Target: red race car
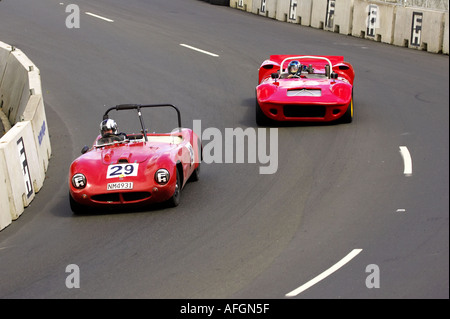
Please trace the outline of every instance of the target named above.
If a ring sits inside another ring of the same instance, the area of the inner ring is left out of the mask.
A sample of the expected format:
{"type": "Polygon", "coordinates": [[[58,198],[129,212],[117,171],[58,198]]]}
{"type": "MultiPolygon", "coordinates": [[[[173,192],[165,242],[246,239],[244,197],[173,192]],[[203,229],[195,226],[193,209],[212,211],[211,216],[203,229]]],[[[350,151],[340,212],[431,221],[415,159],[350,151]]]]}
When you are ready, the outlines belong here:
{"type": "Polygon", "coordinates": [[[340,121],[344,123],[352,123],[353,115],[353,85],[355,74],[352,66],[340,56],[317,56],[271,55],[269,60],[265,60],[259,68],[258,86],[256,88],[256,124],[263,126],[272,124],[278,121],[325,122],[340,121]]]}
{"type": "Polygon", "coordinates": [[[144,105],[126,104],[109,108],[104,114],[102,123],[115,123],[108,115],[109,111],[136,110],[138,115],[141,128],[141,132],[137,134],[127,134],[114,132],[98,136],[91,148],[85,146],[82,151],[82,155],[71,163],[68,179],[70,207],[74,213],[81,213],[90,207],[120,207],[134,205],[138,206],[143,205],[166,202],[171,206],[177,206],[180,202],[181,191],[189,180],[197,181],[199,177],[202,147],[200,139],[191,129],[181,127],[181,117],[178,108],[170,104],[162,104],[144,105]],[[141,110],[152,107],[171,107],[175,109],[178,115],[178,128],[170,133],[147,133],[141,110]]]}

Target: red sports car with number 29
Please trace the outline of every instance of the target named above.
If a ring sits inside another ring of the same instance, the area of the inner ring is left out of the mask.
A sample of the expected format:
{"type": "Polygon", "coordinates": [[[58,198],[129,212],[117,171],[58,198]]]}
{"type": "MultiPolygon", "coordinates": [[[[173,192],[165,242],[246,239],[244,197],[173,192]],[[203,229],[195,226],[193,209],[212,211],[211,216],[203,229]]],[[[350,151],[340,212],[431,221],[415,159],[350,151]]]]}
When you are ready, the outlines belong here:
{"type": "Polygon", "coordinates": [[[279,121],[326,122],[340,121],[346,123],[352,122],[353,116],[353,85],[355,73],[350,63],[344,61],[343,56],[277,55],[271,55],[269,59],[264,61],[259,68],[259,78],[256,90],[256,121],[258,125],[269,125],[279,121]]]}
{"type": "Polygon", "coordinates": [[[141,127],[141,133],[125,134],[121,137],[114,135],[103,136],[99,135],[91,148],[85,146],[82,151],[82,155],[73,161],[70,167],[68,181],[70,193],[69,197],[71,209],[75,213],[83,213],[87,208],[104,207],[116,207],[134,205],[145,205],[155,203],[168,202],[170,206],[177,206],[180,201],[181,191],[189,180],[197,181],[199,177],[202,147],[200,140],[191,129],[181,127],[180,111],[172,104],[160,104],[144,105],[126,104],[109,108],[103,116],[104,121],[108,119],[108,113],[113,110],[121,111],[126,110],[132,110],[137,111],[141,127]],[[178,129],[168,133],[147,133],[142,116],[141,110],[146,107],[173,107],[178,113],[178,129]]]}

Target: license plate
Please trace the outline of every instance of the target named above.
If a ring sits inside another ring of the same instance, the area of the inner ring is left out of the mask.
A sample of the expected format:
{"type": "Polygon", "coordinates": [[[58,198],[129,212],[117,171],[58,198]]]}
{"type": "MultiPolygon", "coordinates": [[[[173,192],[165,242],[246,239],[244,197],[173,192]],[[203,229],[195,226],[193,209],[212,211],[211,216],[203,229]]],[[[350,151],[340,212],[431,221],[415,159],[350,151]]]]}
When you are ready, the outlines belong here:
{"type": "Polygon", "coordinates": [[[107,189],[108,191],[113,190],[122,190],[133,189],[133,182],[117,182],[115,183],[108,183],[107,185],[107,189]]]}

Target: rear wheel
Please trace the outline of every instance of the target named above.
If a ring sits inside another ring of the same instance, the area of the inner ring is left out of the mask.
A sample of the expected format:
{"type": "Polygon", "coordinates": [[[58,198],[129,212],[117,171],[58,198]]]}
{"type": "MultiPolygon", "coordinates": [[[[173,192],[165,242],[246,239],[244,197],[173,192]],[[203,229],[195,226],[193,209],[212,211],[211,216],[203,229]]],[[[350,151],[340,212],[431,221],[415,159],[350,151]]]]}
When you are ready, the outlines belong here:
{"type": "Polygon", "coordinates": [[[200,177],[200,162],[197,167],[193,172],[191,176],[191,181],[195,181],[193,182],[199,181],[200,177]]]}
{"type": "Polygon", "coordinates": [[[181,179],[177,169],[176,176],[176,183],[174,192],[172,196],[169,200],[169,204],[171,207],[175,207],[179,205],[181,196],[181,179]]]}

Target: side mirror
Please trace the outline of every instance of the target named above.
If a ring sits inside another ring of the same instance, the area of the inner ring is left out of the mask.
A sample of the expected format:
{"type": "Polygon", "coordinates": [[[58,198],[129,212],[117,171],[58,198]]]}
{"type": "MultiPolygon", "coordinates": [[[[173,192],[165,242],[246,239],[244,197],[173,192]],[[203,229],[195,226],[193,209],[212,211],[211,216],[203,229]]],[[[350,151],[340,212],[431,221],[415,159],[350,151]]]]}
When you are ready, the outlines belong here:
{"type": "Polygon", "coordinates": [[[279,73],[271,73],[271,78],[273,79],[277,79],[279,75],[277,74],[279,73]]]}
{"type": "Polygon", "coordinates": [[[337,79],[338,78],[338,74],[336,72],[332,72],[331,74],[331,78],[333,79],[337,79]]]}
{"type": "Polygon", "coordinates": [[[90,148],[86,145],[82,148],[81,153],[81,154],[85,154],[89,149],[90,148]]]}

